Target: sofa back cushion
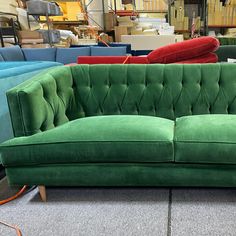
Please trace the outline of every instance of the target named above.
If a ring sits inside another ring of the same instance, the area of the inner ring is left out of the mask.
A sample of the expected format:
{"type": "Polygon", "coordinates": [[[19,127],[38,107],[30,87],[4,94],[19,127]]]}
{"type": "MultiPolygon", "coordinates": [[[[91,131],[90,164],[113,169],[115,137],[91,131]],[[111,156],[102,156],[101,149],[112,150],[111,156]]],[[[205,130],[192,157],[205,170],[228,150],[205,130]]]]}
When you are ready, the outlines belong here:
{"type": "MultiPolygon", "coordinates": [[[[131,44],[127,44],[118,42],[112,42],[114,43],[109,43],[107,44],[111,47],[126,47],[126,52],[127,54],[131,54],[132,53],[131,48],[131,44]]],[[[98,46],[103,47],[107,47],[107,45],[106,45],[102,42],[98,42],[98,46]]]]}
{"type": "Polygon", "coordinates": [[[0,55],[0,62],[4,62],[5,61],[1,54],[0,55]]]}
{"type": "Polygon", "coordinates": [[[4,60],[5,61],[24,61],[25,59],[20,47],[18,46],[14,46],[10,47],[0,48],[0,54],[4,60]]]}
{"type": "Polygon", "coordinates": [[[219,41],[215,38],[207,36],[203,37],[202,37],[184,41],[158,48],[158,49],[154,50],[150,53],[148,54],[148,58],[151,64],[152,63],[165,63],[163,64],[174,63],[180,61],[182,61],[201,56],[207,53],[215,51],[219,46],[219,41]]]}
{"type": "Polygon", "coordinates": [[[36,48],[23,48],[22,50],[24,54],[26,60],[29,61],[55,61],[56,59],[56,48],[44,48],[40,49],[36,48]]]}
{"type": "Polygon", "coordinates": [[[126,54],[126,47],[91,47],[91,56],[125,56],[126,54]]]}
{"type": "Polygon", "coordinates": [[[77,58],[81,56],[90,56],[90,47],[82,47],[80,48],[57,48],[56,57],[56,61],[65,64],[75,63],[77,62],[77,58]]]}
{"type": "Polygon", "coordinates": [[[228,57],[229,58],[236,59],[236,45],[223,45],[219,47],[215,53],[216,53],[218,57],[218,61],[221,62],[227,62],[228,57]]]}
{"type": "Polygon", "coordinates": [[[20,122],[17,127],[27,135],[47,130],[65,123],[71,120],[83,117],[105,115],[143,115],[154,116],[171,119],[187,115],[210,114],[236,114],[236,64],[179,64],[163,65],[159,64],[151,65],[80,65],[69,67],[58,67],[46,73],[37,76],[26,84],[16,87],[7,93],[12,116],[17,118],[16,123],[20,122]]]}

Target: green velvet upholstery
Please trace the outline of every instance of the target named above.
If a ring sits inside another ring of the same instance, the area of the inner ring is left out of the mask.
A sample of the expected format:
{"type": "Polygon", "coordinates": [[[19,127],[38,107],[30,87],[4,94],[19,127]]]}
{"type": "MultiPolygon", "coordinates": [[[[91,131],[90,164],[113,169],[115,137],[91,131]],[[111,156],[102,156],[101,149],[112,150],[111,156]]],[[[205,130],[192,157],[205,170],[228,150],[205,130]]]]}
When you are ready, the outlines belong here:
{"type": "Polygon", "coordinates": [[[173,120],[181,116],[203,114],[236,114],[236,102],[235,98],[236,84],[236,66],[232,64],[204,64],[202,65],[91,65],[81,65],[70,67],[59,67],[42,76],[42,74],[29,81],[16,87],[8,92],[8,100],[11,111],[15,136],[31,135],[40,132],[48,130],[65,123],[71,120],[83,117],[99,115],[139,115],[156,116],[173,120]]]}
{"type": "Polygon", "coordinates": [[[218,164],[236,164],[236,115],[201,115],[199,116],[189,116],[178,118],[176,122],[175,135],[175,162],[194,163],[205,163],[209,164],[213,163],[218,164]]]}
{"type": "Polygon", "coordinates": [[[236,64],[219,64],[163,65],[81,65],[69,67],[58,67],[45,74],[41,74],[26,82],[10,90],[7,94],[15,136],[29,136],[16,138],[1,144],[0,149],[1,159],[6,168],[8,179],[11,184],[27,184],[85,186],[207,186],[236,187],[236,160],[235,153],[236,131],[234,127],[236,110],[236,64]]]}
{"type": "Polygon", "coordinates": [[[173,150],[174,121],[161,118],[140,116],[100,116],[96,117],[83,118],[72,121],[54,129],[31,136],[25,137],[20,137],[3,143],[2,148],[2,158],[4,166],[38,165],[39,164],[95,162],[101,163],[108,162],[117,162],[126,163],[133,162],[137,163],[142,162],[167,162],[173,161],[174,157],[173,150]]]}
{"type": "Polygon", "coordinates": [[[203,187],[236,187],[236,165],[214,165],[192,164],[159,163],[148,163],[144,164],[130,163],[124,163],[80,164],[76,164],[53,165],[43,165],[31,167],[32,166],[13,167],[5,168],[10,185],[20,185],[25,184],[29,185],[64,186],[165,186],[177,186],[182,187],[186,186],[203,187]]]}

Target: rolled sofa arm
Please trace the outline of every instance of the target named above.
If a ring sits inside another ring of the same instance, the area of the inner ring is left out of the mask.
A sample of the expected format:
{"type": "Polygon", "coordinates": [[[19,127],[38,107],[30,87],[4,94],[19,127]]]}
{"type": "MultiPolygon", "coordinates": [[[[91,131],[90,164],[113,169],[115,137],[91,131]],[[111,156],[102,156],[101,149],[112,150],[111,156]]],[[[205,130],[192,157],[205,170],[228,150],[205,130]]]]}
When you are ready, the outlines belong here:
{"type": "Polygon", "coordinates": [[[74,97],[73,82],[70,67],[55,67],[55,68],[42,72],[31,79],[15,87],[7,92],[7,97],[10,114],[13,128],[14,136],[26,136],[48,130],[65,123],[74,118],[73,117],[71,110],[76,106],[74,97]]]}

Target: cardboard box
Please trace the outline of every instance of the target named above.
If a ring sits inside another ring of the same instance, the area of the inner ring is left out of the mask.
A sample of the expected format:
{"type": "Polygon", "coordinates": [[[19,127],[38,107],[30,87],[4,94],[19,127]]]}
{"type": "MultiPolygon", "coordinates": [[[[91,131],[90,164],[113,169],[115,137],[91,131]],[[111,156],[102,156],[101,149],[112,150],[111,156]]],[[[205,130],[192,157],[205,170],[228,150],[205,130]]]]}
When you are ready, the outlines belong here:
{"type": "Polygon", "coordinates": [[[42,39],[20,39],[19,42],[21,44],[39,44],[44,42],[44,40],[42,39]]]}
{"type": "Polygon", "coordinates": [[[20,46],[23,48],[50,48],[50,45],[48,44],[24,44],[20,46]]]}
{"type": "Polygon", "coordinates": [[[111,13],[104,13],[104,20],[105,26],[105,30],[108,30],[109,31],[114,29],[114,26],[118,25],[117,24],[117,16],[115,14],[111,13]]]}
{"type": "MultiPolygon", "coordinates": [[[[122,35],[121,38],[121,42],[124,43],[131,44],[132,51],[133,50],[154,50],[157,48],[171,44],[175,43],[176,39],[176,36],[174,35],[160,35],[156,36],[144,35],[122,35]]],[[[178,40],[181,40],[179,37],[178,40]]]]}
{"type": "Polygon", "coordinates": [[[18,31],[18,38],[21,39],[41,39],[43,38],[41,34],[37,31],[24,30],[22,31],[18,31]]]}
{"type": "Polygon", "coordinates": [[[115,41],[117,42],[121,42],[121,35],[126,35],[130,34],[128,32],[128,28],[125,26],[116,26],[114,27],[115,29],[115,41]]]}

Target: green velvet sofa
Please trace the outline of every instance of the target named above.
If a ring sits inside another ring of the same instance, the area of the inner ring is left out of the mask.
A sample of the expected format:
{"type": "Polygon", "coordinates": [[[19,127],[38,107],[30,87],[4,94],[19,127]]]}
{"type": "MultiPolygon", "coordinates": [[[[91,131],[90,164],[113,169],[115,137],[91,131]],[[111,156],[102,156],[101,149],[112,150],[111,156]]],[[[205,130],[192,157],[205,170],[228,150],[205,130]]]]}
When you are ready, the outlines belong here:
{"type": "Polygon", "coordinates": [[[5,167],[8,180],[11,185],[67,186],[181,186],[236,187],[236,64],[219,64],[177,65],[83,65],[68,67],[58,67],[37,76],[10,90],[7,94],[15,138],[1,144],[0,149],[2,162],[5,167]]]}

